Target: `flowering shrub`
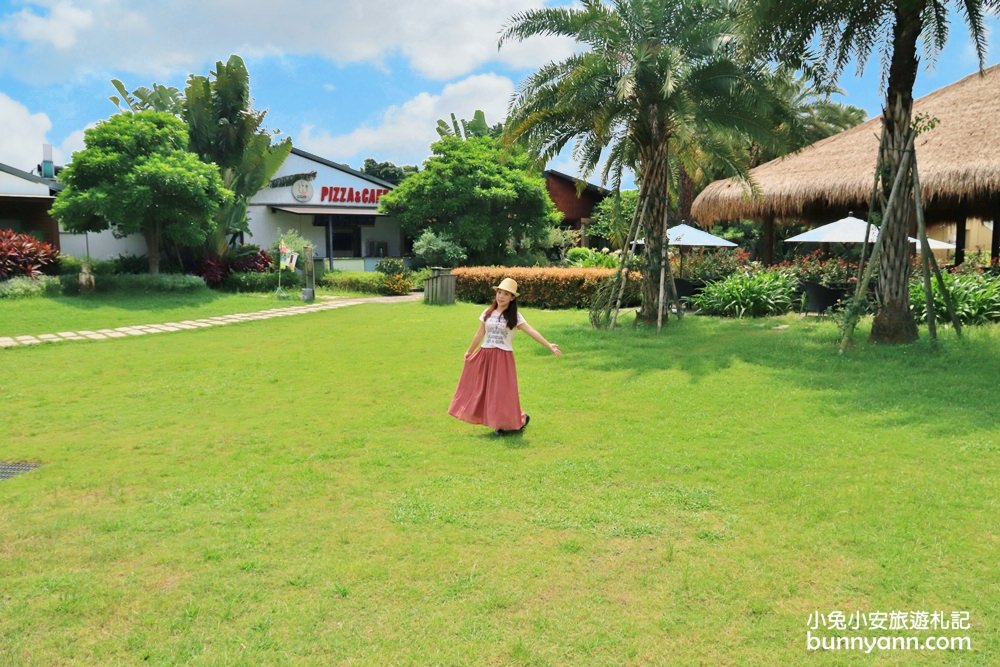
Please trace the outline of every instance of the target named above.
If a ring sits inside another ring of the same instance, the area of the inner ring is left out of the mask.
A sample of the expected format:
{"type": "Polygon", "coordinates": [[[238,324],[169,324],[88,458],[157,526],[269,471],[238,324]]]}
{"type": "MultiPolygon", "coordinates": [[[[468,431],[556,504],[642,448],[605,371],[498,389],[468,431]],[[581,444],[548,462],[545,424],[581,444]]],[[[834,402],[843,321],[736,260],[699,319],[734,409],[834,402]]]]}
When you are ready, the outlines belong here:
{"type": "Polygon", "coordinates": [[[376,294],[380,293],[382,282],[383,274],[373,272],[332,270],[325,273],[319,280],[320,284],[332,290],[347,290],[359,292],[376,294]]]}
{"type": "Polygon", "coordinates": [[[696,248],[688,252],[684,250],[671,254],[671,266],[675,276],[687,279],[706,282],[725,278],[737,272],[748,270],[752,265],[749,252],[741,248],[722,248],[718,249],[696,248]],[[680,257],[680,252],[684,253],[683,262],[680,257]]]}
{"type": "Polygon", "coordinates": [[[198,273],[210,287],[218,287],[224,284],[232,273],[263,273],[271,271],[274,266],[269,253],[255,245],[247,244],[220,258],[207,257],[203,260],[198,273]]]}
{"type": "Polygon", "coordinates": [[[857,283],[858,264],[842,258],[823,258],[820,250],[779,263],[778,268],[786,269],[802,282],[813,282],[827,286],[840,286],[857,283]]]}
{"type": "Polygon", "coordinates": [[[273,266],[273,262],[268,252],[255,245],[242,245],[227,256],[230,261],[231,270],[237,272],[266,272],[271,270],[273,266]]]}
{"type": "MultiPolygon", "coordinates": [[[[589,307],[598,286],[603,280],[615,274],[616,269],[596,268],[463,267],[452,270],[452,274],[456,276],[456,299],[485,304],[491,303],[495,295],[493,287],[506,277],[513,278],[518,284],[519,293],[518,302],[524,305],[548,308],[576,308],[589,307]]],[[[636,272],[629,272],[624,302],[631,304],[637,303],[641,275],[636,272]]]]}
{"type": "Polygon", "coordinates": [[[36,278],[48,267],[57,268],[58,252],[51,244],[39,240],[28,234],[17,233],[8,229],[0,229],[0,280],[5,280],[17,276],[36,278]]]}

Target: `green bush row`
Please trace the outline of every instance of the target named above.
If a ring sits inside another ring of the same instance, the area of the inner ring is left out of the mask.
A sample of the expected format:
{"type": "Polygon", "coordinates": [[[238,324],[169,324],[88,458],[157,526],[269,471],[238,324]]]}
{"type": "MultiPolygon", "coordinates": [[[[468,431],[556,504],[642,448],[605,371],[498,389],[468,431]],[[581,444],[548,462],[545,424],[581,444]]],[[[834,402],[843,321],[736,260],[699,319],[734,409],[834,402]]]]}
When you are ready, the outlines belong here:
{"type": "MultiPolygon", "coordinates": [[[[105,260],[90,259],[91,271],[94,275],[113,275],[142,274],[147,273],[149,269],[147,256],[120,255],[116,258],[105,260]]],[[[58,261],[58,272],[62,275],[75,275],[81,272],[84,259],[75,256],[60,254],[58,261]]]]}
{"type": "MultiPolygon", "coordinates": [[[[1000,322],[1000,275],[973,273],[951,274],[946,272],[943,277],[960,322],[964,324],[984,324],[992,322],[1000,322]]],[[[921,278],[910,282],[910,304],[919,322],[927,322],[925,290],[921,278]]],[[[932,291],[936,322],[950,322],[943,295],[936,281],[932,278],[932,291]]]]}
{"type": "MultiPolygon", "coordinates": [[[[279,273],[275,271],[260,272],[252,271],[248,272],[232,272],[226,277],[221,285],[222,290],[241,293],[252,292],[261,293],[276,292],[279,286],[279,273]]],[[[302,284],[302,279],[299,273],[285,269],[280,272],[280,288],[285,289],[298,289],[302,284]]]]}
{"type": "MultiPolygon", "coordinates": [[[[154,293],[190,293],[208,289],[203,279],[199,276],[187,274],[161,274],[155,275],[145,274],[95,275],[94,291],[103,293],[120,291],[154,293]]],[[[59,276],[62,293],[68,295],[75,295],[82,292],[78,274],[64,275],[59,276]]]]}
{"type": "Polygon", "coordinates": [[[320,284],[333,290],[342,290],[382,295],[402,295],[411,292],[415,285],[414,275],[406,271],[401,272],[385,273],[379,271],[371,272],[330,271],[325,273],[320,280],[320,284]]]}
{"type": "Polygon", "coordinates": [[[345,290],[364,293],[379,294],[382,274],[375,272],[335,271],[327,271],[320,280],[321,285],[334,290],[345,290]]]}
{"type": "Polygon", "coordinates": [[[56,276],[41,276],[36,278],[18,277],[0,281],[0,299],[12,299],[42,296],[55,296],[63,292],[60,283],[60,278],[56,276]]]}

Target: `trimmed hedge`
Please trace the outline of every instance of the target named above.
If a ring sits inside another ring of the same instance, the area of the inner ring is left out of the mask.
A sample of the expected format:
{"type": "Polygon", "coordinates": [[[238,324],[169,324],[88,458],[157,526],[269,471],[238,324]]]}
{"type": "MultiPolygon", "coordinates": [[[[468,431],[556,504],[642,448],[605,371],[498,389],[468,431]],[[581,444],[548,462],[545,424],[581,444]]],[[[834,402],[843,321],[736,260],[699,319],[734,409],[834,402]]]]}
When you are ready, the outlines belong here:
{"type": "MultiPolygon", "coordinates": [[[[208,289],[203,279],[199,276],[187,274],[161,274],[155,275],[145,274],[95,275],[95,291],[102,293],[107,292],[181,293],[190,293],[208,289]]],[[[80,293],[79,279],[77,275],[62,275],[58,277],[64,294],[73,296],[80,293]]]]}
{"type": "Polygon", "coordinates": [[[327,271],[320,279],[320,284],[328,288],[346,290],[357,292],[377,294],[381,294],[382,275],[376,272],[336,271],[327,271]]]}
{"type": "MultiPolygon", "coordinates": [[[[522,305],[546,308],[585,308],[589,307],[599,283],[614,276],[616,269],[604,268],[544,268],[522,267],[462,267],[451,270],[456,277],[456,299],[484,304],[491,303],[495,295],[494,286],[505,278],[513,278],[518,284],[519,295],[518,300],[522,305]]],[[[639,305],[641,276],[638,272],[630,272],[623,305],[639,305]]]]}
{"type": "Polygon", "coordinates": [[[35,278],[17,277],[0,281],[0,299],[12,299],[45,296],[55,296],[61,293],[60,280],[58,276],[43,276],[35,278]]]}
{"type": "MultiPolygon", "coordinates": [[[[226,276],[220,286],[221,290],[242,293],[262,293],[275,292],[279,287],[279,271],[233,271],[226,276]]],[[[296,272],[286,269],[281,271],[280,278],[280,285],[283,290],[298,289],[303,283],[301,276],[296,272]]]]}

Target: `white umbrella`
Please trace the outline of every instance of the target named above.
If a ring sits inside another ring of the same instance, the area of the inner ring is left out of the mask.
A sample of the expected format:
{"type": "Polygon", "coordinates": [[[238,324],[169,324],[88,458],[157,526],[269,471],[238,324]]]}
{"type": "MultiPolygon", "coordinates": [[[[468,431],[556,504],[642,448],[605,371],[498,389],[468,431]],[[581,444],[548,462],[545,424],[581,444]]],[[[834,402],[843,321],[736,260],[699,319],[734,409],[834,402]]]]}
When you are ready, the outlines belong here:
{"type": "Polygon", "coordinates": [[[683,246],[704,246],[727,247],[736,247],[737,244],[722,238],[690,226],[686,224],[680,224],[668,229],[668,237],[670,245],[683,246]]]}
{"type": "MultiPolygon", "coordinates": [[[[787,239],[786,242],[840,243],[865,243],[865,231],[869,224],[865,221],[851,216],[842,219],[816,228],[787,239]]],[[[873,243],[877,240],[878,228],[871,224],[868,233],[867,241],[873,243]]]]}
{"type": "MultiPolygon", "coordinates": [[[[942,250],[955,249],[956,245],[928,237],[928,243],[931,250],[942,250]]],[[[917,249],[919,252],[919,239],[910,236],[909,239],[912,243],[917,244],[917,249]]]]}
{"type": "MultiPolygon", "coordinates": [[[[785,242],[844,243],[859,243],[864,242],[866,226],[869,230],[868,241],[874,243],[878,237],[878,227],[872,225],[868,227],[868,222],[851,216],[842,219],[789,238],[785,242]]],[[[936,239],[928,238],[929,245],[932,250],[940,250],[955,249],[954,245],[936,239]]],[[[918,244],[918,239],[909,236],[911,243],[918,244]]]]}

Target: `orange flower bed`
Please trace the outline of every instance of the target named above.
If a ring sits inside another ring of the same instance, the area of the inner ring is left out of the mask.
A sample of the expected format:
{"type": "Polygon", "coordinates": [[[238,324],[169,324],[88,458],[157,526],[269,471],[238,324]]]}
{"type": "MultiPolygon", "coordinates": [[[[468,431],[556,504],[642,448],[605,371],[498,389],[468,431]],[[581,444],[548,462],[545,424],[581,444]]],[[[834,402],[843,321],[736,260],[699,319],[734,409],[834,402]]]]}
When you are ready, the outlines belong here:
{"type": "MultiPolygon", "coordinates": [[[[519,303],[529,306],[545,308],[582,308],[589,307],[596,289],[602,281],[610,279],[615,273],[616,269],[596,268],[484,267],[462,267],[451,270],[456,277],[456,297],[461,300],[486,304],[493,301],[495,287],[505,278],[512,278],[518,283],[519,303]]],[[[630,272],[624,301],[630,305],[637,304],[641,277],[638,272],[630,272]]]]}

